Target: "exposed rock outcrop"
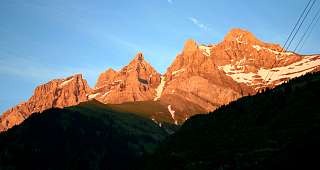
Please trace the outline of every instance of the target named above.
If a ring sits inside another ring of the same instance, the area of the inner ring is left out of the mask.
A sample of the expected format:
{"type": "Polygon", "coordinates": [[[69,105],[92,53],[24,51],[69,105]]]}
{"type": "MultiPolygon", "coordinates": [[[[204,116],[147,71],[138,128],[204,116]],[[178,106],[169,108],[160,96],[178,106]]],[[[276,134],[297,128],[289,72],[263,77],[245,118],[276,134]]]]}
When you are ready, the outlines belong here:
{"type": "Polygon", "coordinates": [[[41,85],[36,88],[33,95],[29,100],[18,105],[14,107],[3,113],[0,120],[0,131],[6,130],[11,127],[20,123],[33,113],[37,112],[41,112],[47,109],[52,108],[61,108],[65,107],[79,104],[81,102],[88,100],[88,94],[91,90],[86,81],[82,77],[82,75],[78,74],[64,79],[56,79],[49,82],[41,85]]]}
{"type": "Polygon", "coordinates": [[[176,58],[164,76],[165,85],[160,100],[165,100],[166,96],[178,96],[201,106],[207,111],[212,111],[221,105],[226,104],[243,96],[254,94],[267,87],[272,88],[292,78],[300,76],[309,72],[316,71],[320,65],[320,55],[302,56],[295,53],[286,51],[278,45],[263,42],[259,40],[250,32],[240,29],[232,29],[225,37],[221,43],[214,45],[199,45],[193,40],[187,40],[182,52],[176,58]]]}
{"type": "Polygon", "coordinates": [[[156,93],[155,89],[159,85],[160,81],[160,75],[149,63],[145,61],[142,53],[138,53],[132,61],[128,65],[124,67],[118,72],[114,71],[110,69],[107,71],[101,74],[96,84],[97,84],[91,95],[88,97],[94,98],[103,103],[110,104],[117,104],[127,102],[144,101],[151,100],[155,97],[156,93]]]}

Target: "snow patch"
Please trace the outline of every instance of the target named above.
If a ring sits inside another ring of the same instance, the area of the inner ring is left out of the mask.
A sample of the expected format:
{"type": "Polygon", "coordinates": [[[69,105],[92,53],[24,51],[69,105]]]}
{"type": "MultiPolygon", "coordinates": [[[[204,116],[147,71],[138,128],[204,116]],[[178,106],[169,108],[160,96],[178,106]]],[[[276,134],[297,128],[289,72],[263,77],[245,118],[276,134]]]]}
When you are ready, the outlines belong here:
{"type": "Polygon", "coordinates": [[[112,86],[116,85],[121,84],[119,83],[123,81],[121,80],[116,80],[112,82],[111,85],[114,85],[112,86]]]}
{"type": "Polygon", "coordinates": [[[99,93],[94,93],[96,94],[92,94],[87,97],[90,99],[92,99],[98,96],[99,95],[101,94],[99,93]]]}
{"type": "Polygon", "coordinates": [[[71,82],[71,80],[72,82],[74,78],[70,78],[72,79],[66,80],[64,81],[60,84],[59,85],[60,88],[65,86],[71,82]]]}
{"type": "Polygon", "coordinates": [[[245,41],[240,41],[239,39],[243,37],[243,35],[240,35],[240,36],[236,38],[236,42],[242,44],[247,44],[247,42],[245,41]]]}
{"type": "Polygon", "coordinates": [[[94,87],[94,90],[102,89],[103,88],[109,85],[102,85],[100,86],[94,87]]]}
{"type": "Polygon", "coordinates": [[[114,81],[114,83],[118,83],[122,81],[123,80],[118,80],[114,81]]]}
{"type": "Polygon", "coordinates": [[[181,72],[185,71],[185,69],[178,69],[180,70],[173,71],[172,74],[173,75],[177,74],[181,72]]]}
{"type": "Polygon", "coordinates": [[[239,83],[251,83],[253,78],[253,76],[258,75],[254,73],[249,72],[251,73],[243,73],[243,69],[241,70],[236,70],[235,66],[230,64],[229,64],[221,67],[218,68],[222,68],[226,74],[232,78],[234,80],[239,83]]]}
{"type": "Polygon", "coordinates": [[[152,118],[152,121],[160,127],[162,127],[162,126],[161,122],[159,122],[154,118],[152,118]]]}
{"type": "MultiPolygon", "coordinates": [[[[189,118],[187,115],[185,118],[185,120],[186,122],[189,118]]],[[[188,115],[188,113],[185,114],[188,115]]]]}
{"type": "Polygon", "coordinates": [[[277,55],[281,54],[282,55],[291,55],[295,53],[290,52],[280,52],[275,50],[269,49],[271,48],[262,47],[258,45],[252,45],[252,47],[256,49],[258,51],[262,50],[266,50],[277,55]]]}
{"type": "Polygon", "coordinates": [[[159,85],[156,89],[156,98],[155,96],[154,101],[156,101],[160,98],[163,91],[164,87],[166,80],[165,82],[165,77],[163,76],[161,76],[161,80],[159,85]]]}
{"type": "Polygon", "coordinates": [[[256,49],[258,51],[260,51],[262,49],[261,46],[257,45],[252,45],[252,47],[256,49]]]}
{"type": "Polygon", "coordinates": [[[209,57],[211,55],[211,51],[212,47],[209,47],[204,45],[200,45],[199,48],[203,53],[205,55],[209,57]]]}
{"type": "Polygon", "coordinates": [[[170,113],[172,118],[175,122],[176,125],[178,125],[177,119],[176,121],[175,119],[175,112],[176,111],[172,110],[171,105],[168,105],[168,110],[170,113]]]}
{"type": "Polygon", "coordinates": [[[111,90],[107,92],[102,95],[101,98],[103,98],[107,96],[112,90],[111,90]]]}

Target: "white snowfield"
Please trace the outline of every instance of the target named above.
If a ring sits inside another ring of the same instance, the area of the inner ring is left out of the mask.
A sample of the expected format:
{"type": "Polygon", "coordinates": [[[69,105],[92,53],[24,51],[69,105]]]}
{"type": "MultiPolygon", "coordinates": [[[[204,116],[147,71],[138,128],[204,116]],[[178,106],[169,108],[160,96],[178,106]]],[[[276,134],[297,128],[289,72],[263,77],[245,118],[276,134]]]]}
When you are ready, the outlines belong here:
{"type": "Polygon", "coordinates": [[[154,101],[156,101],[160,98],[163,91],[164,87],[166,80],[165,82],[165,77],[163,76],[161,76],[161,81],[157,88],[155,89],[156,91],[156,98],[155,96],[154,101]]]}
{"type": "MultiPolygon", "coordinates": [[[[300,61],[287,66],[275,68],[271,69],[272,73],[273,71],[273,76],[268,79],[269,83],[270,82],[278,80],[285,78],[290,78],[290,79],[301,76],[313,70],[318,66],[320,66],[320,58],[317,59],[315,58],[320,56],[306,56],[300,61]]],[[[262,69],[259,70],[259,74],[265,77],[268,72],[270,72],[270,70],[267,70],[262,68],[262,69]]]]}
{"type": "Polygon", "coordinates": [[[238,64],[242,63],[243,62],[238,62],[234,65],[228,64],[229,65],[220,66],[219,69],[222,70],[235,81],[239,83],[244,83],[250,86],[254,86],[258,85],[263,84],[267,85],[277,81],[281,81],[279,82],[275,83],[278,85],[285,82],[281,80],[288,79],[290,79],[301,76],[313,70],[317,67],[320,66],[320,59],[318,55],[313,55],[315,56],[305,56],[301,61],[294,63],[293,64],[281,67],[276,67],[271,69],[261,68],[255,73],[254,72],[244,73],[244,66],[238,64]],[[264,80],[268,74],[268,80],[264,81],[264,80]],[[257,81],[257,80],[261,80],[262,81],[257,81]]]}
{"type": "Polygon", "coordinates": [[[63,87],[70,83],[72,81],[73,81],[74,78],[71,78],[71,79],[63,81],[60,85],[59,83],[59,87],[63,87]]]}
{"type": "Polygon", "coordinates": [[[175,122],[176,125],[178,125],[178,122],[175,118],[175,112],[176,111],[172,110],[171,105],[168,105],[168,110],[170,113],[172,118],[175,122]]]}

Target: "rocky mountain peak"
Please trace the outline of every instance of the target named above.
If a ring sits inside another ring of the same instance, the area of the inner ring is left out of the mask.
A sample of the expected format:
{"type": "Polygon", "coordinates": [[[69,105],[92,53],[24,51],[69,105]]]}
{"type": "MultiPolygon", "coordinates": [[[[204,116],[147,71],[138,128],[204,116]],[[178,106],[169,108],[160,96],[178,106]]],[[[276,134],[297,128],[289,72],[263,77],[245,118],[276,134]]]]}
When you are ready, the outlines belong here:
{"type": "Polygon", "coordinates": [[[142,52],[138,52],[135,57],[135,60],[142,61],[144,60],[144,56],[142,52]]]}
{"type": "Polygon", "coordinates": [[[144,54],[142,52],[138,52],[128,65],[127,65],[120,70],[120,72],[134,73],[131,71],[136,70],[138,73],[140,69],[145,67],[152,68],[152,70],[154,70],[150,64],[144,59],[144,54]]]}
{"type": "Polygon", "coordinates": [[[197,51],[198,49],[198,44],[193,39],[189,39],[185,42],[183,50],[183,54],[187,55],[191,55],[197,51]]]}
{"type": "Polygon", "coordinates": [[[135,75],[143,73],[150,74],[158,72],[144,59],[144,56],[142,52],[138,52],[131,62],[126,66],[121,69],[120,72],[132,75],[135,75]]]}
{"type": "Polygon", "coordinates": [[[108,81],[114,77],[116,75],[117,71],[116,71],[111,68],[109,68],[109,69],[102,73],[100,75],[96,83],[95,88],[96,89],[102,86],[103,86],[104,82],[108,81]]]}
{"type": "Polygon", "coordinates": [[[105,71],[108,73],[116,73],[117,71],[111,68],[110,68],[105,71]]]}
{"type": "Polygon", "coordinates": [[[137,63],[144,62],[145,61],[144,58],[144,54],[142,52],[138,52],[130,63],[129,65],[137,63]]]}
{"type": "Polygon", "coordinates": [[[23,102],[16,106],[3,113],[0,120],[0,131],[2,131],[12,127],[13,126],[19,124],[33,113],[37,112],[41,112],[48,109],[53,108],[61,108],[76,105],[80,103],[88,100],[87,96],[91,91],[91,89],[87,83],[83,78],[81,74],[77,74],[64,79],[55,79],[48,82],[37,87],[36,88],[32,97],[27,101],[23,102]]]}
{"type": "Polygon", "coordinates": [[[250,44],[254,43],[261,44],[262,42],[255,37],[252,33],[243,29],[237,28],[235,28],[228,32],[224,39],[224,42],[234,42],[250,44]]]}
{"type": "Polygon", "coordinates": [[[127,102],[139,101],[152,100],[155,95],[155,88],[159,85],[160,81],[160,75],[144,58],[143,53],[139,52],[128,65],[124,66],[119,72],[111,71],[107,71],[101,74],[97,82],[96,88],[94,90],[89,96],[90,99],[94,99],[98,100],[103,103],[110,104],[117,104],[127,102]]]}

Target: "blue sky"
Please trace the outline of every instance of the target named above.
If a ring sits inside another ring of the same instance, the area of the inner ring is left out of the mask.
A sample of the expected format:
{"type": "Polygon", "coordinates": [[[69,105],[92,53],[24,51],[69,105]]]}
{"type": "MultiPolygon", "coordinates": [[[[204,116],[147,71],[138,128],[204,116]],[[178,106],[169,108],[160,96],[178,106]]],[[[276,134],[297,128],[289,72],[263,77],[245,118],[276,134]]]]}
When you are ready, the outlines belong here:
{"type": "MultiPolygon", "coordinates": [[[[219,43],[230,29],[238,27],[251,31],[259,38],[265,41],[283,44],[308,0],[180,0],[66,0],[0,0],[0,88],[0,113],[21,102],[28,99],[32,94],[35,87],[52,79],[65,77],[77,73],[82,73],[92,87],[99,74],[110,67],[119,69],[128,63],[138,51],[143,51],[146,59],[159,71],[163,73],[183,47],[184,41],[190,38],[194,39],[199,43],[219,43]]],[[[318,25],[300,53],[320,53],[320,30],[318,25]]]]}

